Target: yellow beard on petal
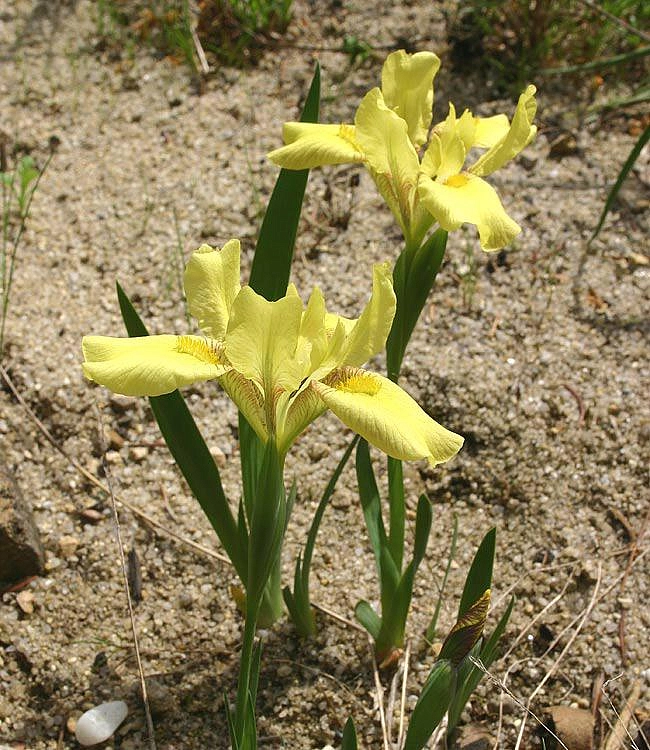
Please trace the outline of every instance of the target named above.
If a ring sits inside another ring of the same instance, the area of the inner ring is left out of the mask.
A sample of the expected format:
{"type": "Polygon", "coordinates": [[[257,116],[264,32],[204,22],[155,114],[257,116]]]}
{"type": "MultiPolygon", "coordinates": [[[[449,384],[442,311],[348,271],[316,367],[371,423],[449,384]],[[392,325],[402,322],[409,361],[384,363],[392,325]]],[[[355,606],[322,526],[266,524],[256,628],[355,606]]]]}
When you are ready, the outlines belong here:
{"type": "Polygon", "coordinates": [[[182,335],[177,338],[177,350],[182,353],[189,354],[205,362],[217,365],[222,365],[226,363],[226,359],[223,350],[223,344],[213,339],[197,339],[197,337],[182,335]]]}
{"type": "Polygon", "coordinates": [[[446,181],[445,184],[451,187],[464,187],[469,181],[467,177],[463,174],[458,174],[450,176],[446,181]]]}
{"type": "Polygon", "coordinates": [[[347,368],[343,368],[336,376],[336,379],[330,385],[340,391],[374,396],[378,393],[381,387],[381,382],[370,373],[355,371],[351,374],[346,372],[347,368]]]}

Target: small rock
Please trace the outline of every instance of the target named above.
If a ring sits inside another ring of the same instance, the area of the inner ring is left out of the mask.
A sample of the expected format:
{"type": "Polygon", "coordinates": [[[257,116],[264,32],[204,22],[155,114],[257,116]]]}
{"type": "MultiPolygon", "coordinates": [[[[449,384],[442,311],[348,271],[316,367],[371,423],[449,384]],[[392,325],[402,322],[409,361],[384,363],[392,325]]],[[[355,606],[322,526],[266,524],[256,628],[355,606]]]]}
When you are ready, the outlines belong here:
{"type": "Polygon", "coordinates": [[[210,452],[216,464],[219,468],[223,468],[226,464],[227,460],[225,453],[217,446],[210,447],[210,452]]]}
{"type": "Polygon", "coordinates": [[[60,553],[63,558],[68,558],[75,554],[76,551],[79,544],[79,540],[75,537],[70,535],[63,535],[59,540],[59,547],[60,553]]]}
{"type": "Polygon", "coordinates": [[[470,724],[465,727],[459,742],[458,750],[489,750],[493,745],[494,740],[482,726],[475,724],[470,724]]]}
{"type": "Polygon", "coordinates": [[[93,524],[97,524],[104,519],[104,515],[99,511],[95,509],[91,508],[83,509],[79,514],[80,518],[85,522],[93,524]]]}
{"type": "Polygon", "coordinates": [[[117,450],[121,449],[125,443],[124,439],[117,431],[112,428],[107,428],[105,431],[106,436],[110,449],[117,450]]]}
{"type": "Polygon", "coordinates": [[[172,715],[176,710],[177,706],[175,698],[170,688],[158,680],[149,678],[147,681],[147,693],[151,712],[153,716],[172,715]]]}
{"type": "Polygon", "coordinates": [[[16,601],[21,610],[26,614],[32,614],[34,611],[34,595],[31,591],[27,590],[23,590],[17,594],[16,601]]]}
{"type": "Polygon", "coordinates": [[[66,726],[67,730],[70,734],[74,734],[76,729],[77,722],[80,715],[81,714],[75,713],[69,716],[66,722],[66,726]]]}
{"type": "Polygon", "coordinates": [[[109,404],[113,411],[117,413],[123,413],[134,407],[135,402],[134,398],[115,394],[109,398],[109,404]]]}
{"type": "Polygon", "coordinates": [[[120,453],[114,450],[108,450],[105,455],[106,462],[110,464],[116,464],[121,462],[121,457],[120,453]]]}
{"type": "Polygon", "coordinates": [[[126,703],[122,701],[114,701],[99,705],[85,712],[76,722],[75,735],[79,743],[84,746],[91,746],[105,741],[111,737],[129,713],[126,703]]]}
{"type": "Polygon", "coordinates": [[[530,171],[535,167],[538,161],[536,157],[532,157],[524,154],[520,154],[518,158],[519,163],[525,170],[530,171]]]}
{"type": "Polygon", "coordinates": [[[548,708],[547,713],[550,717],[551,723],[551,728],[566,745],[573,750],[593,750],[594,719],[592,713],[588,710],[559,705],[548,708]]]}
{"type": "Polygon", "coordinates": [[[316,442],[309,445],[308,449],[308,453],[311,460],[315,462],[319,461],[324,458],[329,454],[330,450],[327,444],[320,442],[316,442]]]}
{"type": "Polygon", "coordinates": [[[560,159],[566,156],[577,154],[579,150],[577,140],[574,134],[569,132],[564,132],[554,139],[550,145],[549,158],[560,159]]]}
{"type": "Polygon", "coordinates": [[[147,457],[148,453],[148,448],[141,446],[135,446],[130,448],[129,453],[129,457],[132,461],[139,462],[143,461],[147,457]]]}
{"type": "Polygon", "coordinates": [[[23,579],[42,573],[44,568],[44,553],[39,534],[30,509],[13,475],[6,466],[0,463],[0,589],[23,579]]]}

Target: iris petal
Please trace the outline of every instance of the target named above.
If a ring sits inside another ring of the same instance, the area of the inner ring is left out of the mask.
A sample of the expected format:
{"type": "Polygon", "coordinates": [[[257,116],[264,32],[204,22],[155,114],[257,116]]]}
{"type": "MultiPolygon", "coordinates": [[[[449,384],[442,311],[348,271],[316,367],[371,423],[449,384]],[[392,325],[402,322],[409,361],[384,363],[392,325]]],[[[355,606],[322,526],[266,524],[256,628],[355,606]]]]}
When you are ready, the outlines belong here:
{"type": "Polygon", "coordinates": [[[443,229],[451,232],[464,223],[476,224],[482,248],[487,251],[497,250],[509,244],[520,231],[520,226],[507,215],[496,192],[487,182],[471,174],[463,173],[449,178],[446,183],[437,182],[423,176],[420,182],[419,195],[423,204],[438,221],[443,229]]]}
{"type": "Polygon", "coordinates": [[[184,284],[189,311],[198,322],[201,329],[206,335],[215,338],[221,338],[225,335],[232,303],[240,289],[240,241],[232,238],[219,251],[207,245],[203,245],[193,253],[185,269],[184,284]]]}
{"type": "Polygon", "coordinates": [[[537,128],[532,123],[536,113],[535,86],[530,85],[521,95],[510,127],[500,140],[484,153],[470,169],[472,173],[478,176],[484,176],[494,172],[516,156],[534,138],[537,128]]]}
{"type": "Polygon", "coordinates": [[[433,53],[424,51],[409,55],[403,49],[388,55],[382,69],[382,84],[381,88],[384,100],[387,106],[395,111],[407,124],[409,138],[417,150],[426,142],[431,121],[434,94],[433,80],[440,67],[440,59],[433,53]]]}
{"type": "Polygon", "coordinates": [[[154,336],[127,338],[117,338],[98,336],[86,336],[82,342],[84,358],[83,370],[86,377],[108,388],[114,392],[129,396],[155,396],[165,394],[183,386],[220,377],[231,368],[223,361],[223,356],[216,342],[197,336],[160,335],[154,336]]]}
{"type": "Polygon", "coordinates": [[[342,368],[328,384],[321,382],[314,382],[310,385],[339,419],[371,443],[390,456],[403,460],[427,459],[432,466],[446,461],[455,455],[463,444],[463,438],[441,426],[428,416],[406,392],[396,384],[384,377],[357,368],[342,368]]]}
{"type": "Polygon", "coordinates": [[[321,166],[363,161],[363,154],[356,142],[354,125],[320,124],[289,122],[283,126],[284,141],[286,145],[270,152],[267,156],[272,162],[281,167],[294,170],[311,168],[321,166]]]}

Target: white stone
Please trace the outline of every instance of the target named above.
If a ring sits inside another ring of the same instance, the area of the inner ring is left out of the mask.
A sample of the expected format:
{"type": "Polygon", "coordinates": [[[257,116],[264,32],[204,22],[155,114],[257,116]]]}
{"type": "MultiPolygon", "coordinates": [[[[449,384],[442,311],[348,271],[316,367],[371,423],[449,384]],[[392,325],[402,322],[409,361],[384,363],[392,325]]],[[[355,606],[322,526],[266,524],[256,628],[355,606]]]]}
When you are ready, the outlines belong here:
{"type": "Polygon", "coordinates": [[[122,701],[114,701],[99,705],[87,711],[78,719],[75,731],[76,738],[81,745],[90,746],[103,742],[110,738],[127,716],[128,710],[126,703],[122,701]]]}

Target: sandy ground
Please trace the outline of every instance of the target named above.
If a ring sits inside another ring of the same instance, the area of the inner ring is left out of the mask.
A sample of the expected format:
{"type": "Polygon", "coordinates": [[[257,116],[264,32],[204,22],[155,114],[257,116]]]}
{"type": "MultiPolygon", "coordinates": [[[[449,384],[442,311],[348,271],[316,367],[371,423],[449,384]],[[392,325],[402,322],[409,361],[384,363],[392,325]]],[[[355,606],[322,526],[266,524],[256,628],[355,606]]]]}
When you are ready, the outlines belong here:
{"type": "MultiPolygon", "coordinates": [[[[489,257],[480,251],[473,227],[453,234],[438,284],[406,356],[404,385],[437,420],[467,437],[459,458],[435,472],[415,463],[406,468],[411,510],[423,490],[434,505],[435,526],[417,586],[410,627],[413,644],[408,706],[432,664],[421,640],[443,572],[454,514],[459,518],[459,548],[442,617],[451,626],[465,570],[483,533],[496,524],[498,544],[492,623],[512,592],[518,601],[495,672],[523,702],[536,690],[531,706],[538,715],[554,703],[590,708],[594,683],[621,675],[608,691],[617,707],[642,672],[640,706],[648,711],[648,524],[650,429],[648,338],[647,154],[589,254],[585,246],[610,185],[634,142],[626,116],[576,128],[575,102],[540,82],[540,135],[522,158],[493,177],[504,203],[525,230],[508,252],[489,257]],[[549,158],[550,143],[568,126],[577,136],[577,150],[561,158],[549,158]]],[[[241,238],[248,267],[260,213],[277,173],[264,154],[280,143],[281,122],[296,116],[317,56],[323,67],[323,121],[350,120],[361,95],[379,80],[380,59],[352,69],[345,55],[323,50],[352,32],[378,46],[409,38],[443,55],[443,70],[437,81],[437,117],[445,116],[447,99],[485,114],[512,110],[513,102],[490,102],[485,87],[456,78],[445,64],[443,18],[435,3],[297,3],[292,36],[314,52],[289,47],[265,55],[255,70],[218,70],[198,97],[186,69],[143,49],[117,54],[98,50],[95,4],[18,2],[0,11],[0,126],[20,153],[30,151],[42,165],[52,136],[60,145],[36,197],[17,268],[8,322],[8,345],[3,364],[21,396],[66,453],[92,474],[101,475],[97,412],[111,436],[107,459],[117,496],[184,538],[218,551],[218,543],[163,446],[146,401],[116,398],[83,380],[79,363],[82,334],[123,334],[113,284],[120,279],[154,332],[188,331],[180,289],[178,245],[185,256],[201,243],[241,238]]],[[[142,748],[146,737],[111,510],[106,495],[52,448],[4,383],[0,387],[0,459],[13,472],[33,509],[46,551],[46,574],[28,584],[34,611],[24,611],[13,591],[0,599],[0,744],[31,750],[77,747],[67,721],[101,700],[126,699],[131,713],[109,747],[142,748]],[[92,524],[84,510],[100,511],[92,524]]],[[[221,695],[235,686],[241,623],[228,593],[235,576],[228,567],[121,508],[122,534],[141,560],[144,590],[135,617],[159,750],[227,747],[221,695]]],[[[321,615],[317,640],[302,643],[284,620],[267,637],[259,703],[259,731],[267,748],[320,748],[338,745],[345,718],[353,714],[365,748],[382,747],[368,642],[362,632],[321,615]]],[[[370,282],[369,264],[397,256],[400,238],[391,217],[362,168],[338,167],[311,173],[292,277],[305,297],[316,282],[342,314],[359,314],[370,282]]],[[[350,619],[358,598],[377,599],[372,560],[349,467],[326,515],[314,561],[313,599],[350,619]]],[[[324,416],[294,447],[287,474],[298,478],[299,498],[288,532],[285,559],[288,574],[325,482],[349,438],[335,419],[324,416]]],[[[225,489],[238,497],[236,412],[216,386],[207,383],[185,393],[210,446],[221,451],[225,489]]],[[[513,747],[524,712],[484,681],[464,718],[485,725],[500,747],[513,747]]],[[[522,747],[541,747],[530,719],[522,747]]],[[[613,721],[614,713],[604,700],[600,724],[613,721]]]]}

